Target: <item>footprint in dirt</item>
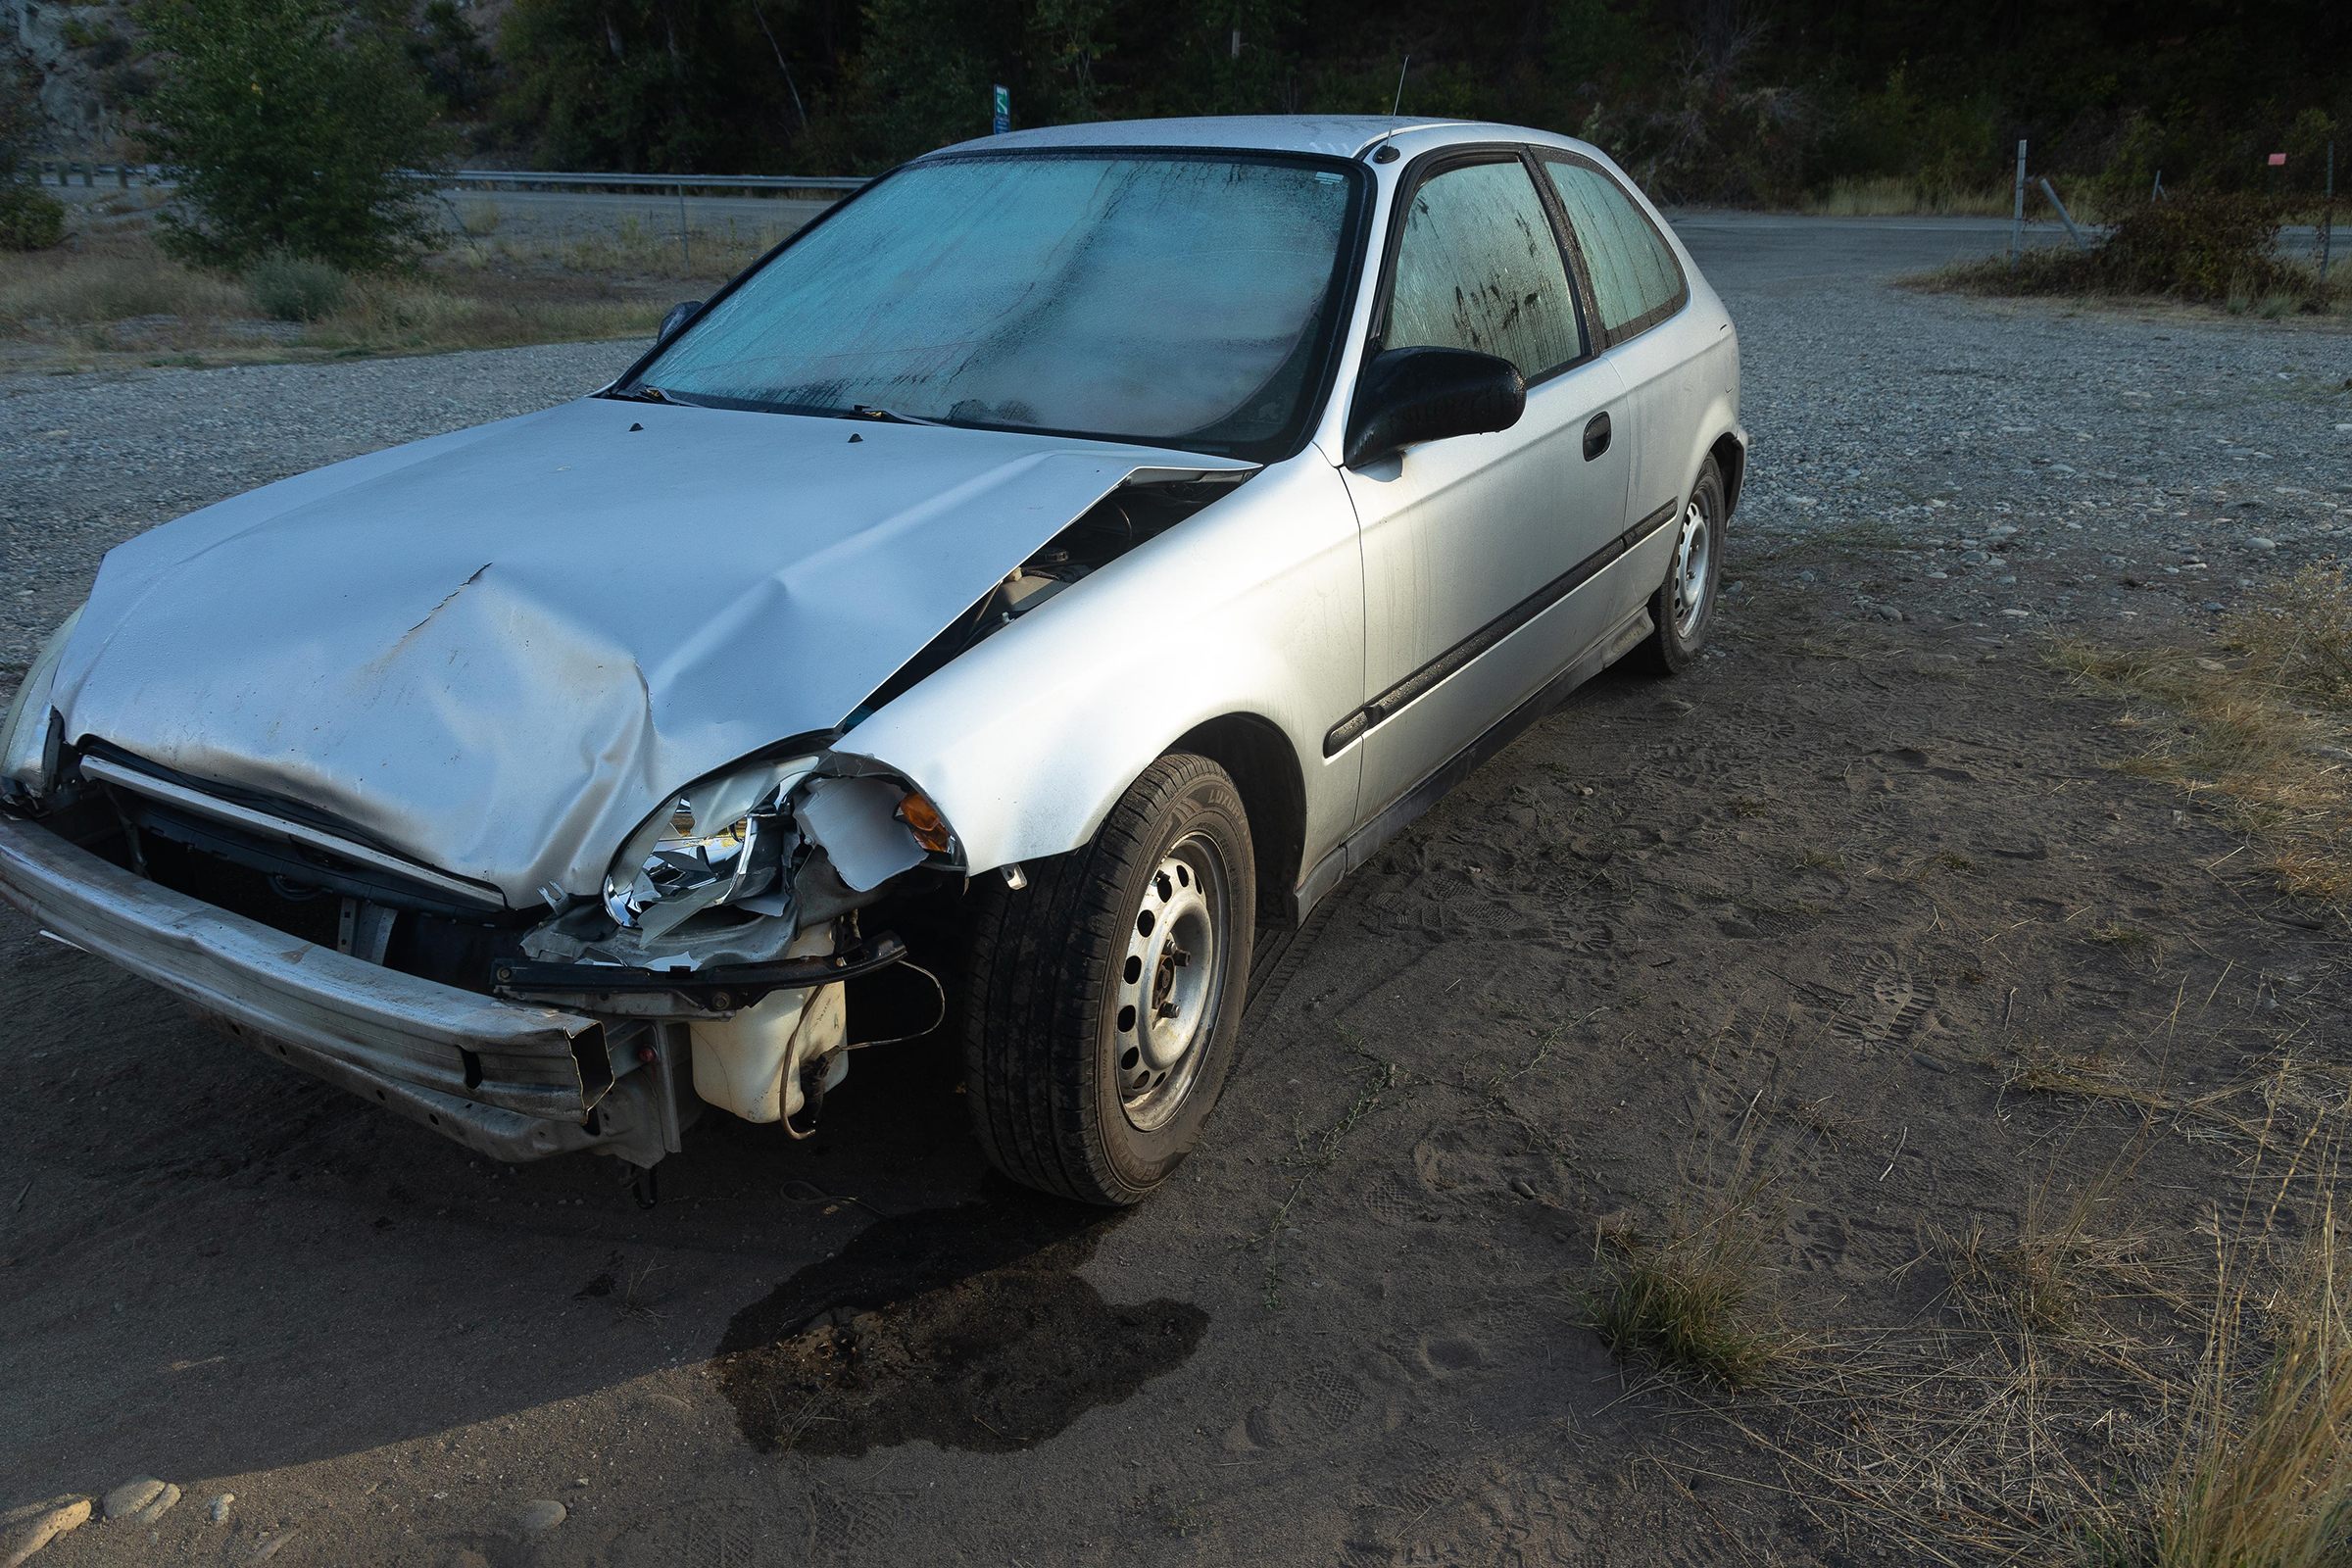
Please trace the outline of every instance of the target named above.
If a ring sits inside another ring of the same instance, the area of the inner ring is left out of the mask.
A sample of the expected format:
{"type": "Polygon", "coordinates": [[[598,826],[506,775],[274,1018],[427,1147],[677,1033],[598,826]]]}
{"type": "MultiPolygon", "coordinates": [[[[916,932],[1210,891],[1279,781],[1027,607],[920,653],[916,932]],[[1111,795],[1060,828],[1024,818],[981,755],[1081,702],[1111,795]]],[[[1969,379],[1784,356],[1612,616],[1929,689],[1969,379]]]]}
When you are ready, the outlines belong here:
{"type": "Polygon", "coordinates": [[[1119,1402],[1189,1357],[1201,1339],[1208,1314],[1191,1303],[1165,1299],[1111,1303],[1076,1272],[1123,1217],[993,1184],[990,1201],[883,1218],[835,1255],[803,1270],[732,1320],[713,1356],[717,1378],[747,1440],[760,1449],[852,1456],[919,1439],[944,1446],[1000,1453],[1032,1447],[1096,1406],[1119,1402]]]}
{"type": "Polygon", "coordinates": [[[1225,1434],[1225,1446],[1230,1453],[1276,1449],[1299,1443],[1323,1440],[1354,1423],[1372,1402],[1374,1374],[1368,1365],[1345,1366],[1334,1361],[1309,1366],[1246,1412],[1225,1434]]]}
{"type": "Polygon", "coordinates": [[[1830,1020],[1831,1033],[1865,1047],[1897,1046],[1911,1037],[1931,1016],[1938,998],[1935,985],[1915,977],[1909,969],[1888,956],[1875,956],[1864,965],[1860,977],[1867,982],[1861,995],[1830,1020]]]}

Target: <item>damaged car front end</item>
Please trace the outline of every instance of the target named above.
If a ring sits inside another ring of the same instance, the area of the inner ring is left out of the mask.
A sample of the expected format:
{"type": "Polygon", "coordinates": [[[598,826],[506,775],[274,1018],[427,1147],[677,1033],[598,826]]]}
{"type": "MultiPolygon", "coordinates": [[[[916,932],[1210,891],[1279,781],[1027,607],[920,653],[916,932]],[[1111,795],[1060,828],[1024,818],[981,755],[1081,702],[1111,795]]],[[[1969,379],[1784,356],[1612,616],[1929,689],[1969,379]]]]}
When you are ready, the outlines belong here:
{"type": "MultiPolygon", "coordinates": [[[[0,891],[50,935],[158,984],[230,1036],[503,1162],[587,1150],[650,1169],[710,1107],[804,1137],[854,1048],[848,985],[898,970],[918,1032],[945,1017],[946,990],[890,925],[891,907],[953,900],[968,872],[962,846],[933,801],[885,765],[838,745],[847,727],[1129,545],[1229,490],[1249,466],[1206,472],[1137,468],[988,588],[835,725],[773,744],[663,794],[592,876],[542,875],[553,845],[545,828],[514,839],[508,867],[455,872],[420,858],[412,846],[319,808],[252,747],[242,769],[221,766],[216,749],[262,698],[212,671],[204,691],[166,696],[152,653],[135,662],[136,720],[115,717],[108,728],[158,736],[158,714],[211,705],[192,725],[217,753],[202,778],[67,723],[106,701],[105,653],[68,660],[88,606],[60,626],[26,673],[0,730],[0,891]]],[[[279,731],[294,714],[279,707],[256,733],[279,731]]],[[[94,602],[107,614],[118,584],[103,579],[94,602]]]]}
{"type": "MultiPolygon", "coordinates": [[[[592,1150],[651,1168],[708,1106],[802,1133],[822,1094],[846,1073],[848,982],[903,963],[908,951],[893,932],[864,926],[859,916],[917,866],[952,867],[952,843],[933,851],[895,813],[919,795],[828,757],[799,758],[715,832],[684,831],[697,797],[723,807],[725,780],[681,794],[614,864],[610,902],[512,912],[487,892],[267,805],[227,798],[100,747],[79,754],[51,745],[45,762],[16,757],[0,820],[0,887],[50,935],[156,983],[231,1036],[501,1161],[592,1150]],[[849,886],[813,822],[824,822],[864,887],[849,886]]],[[[11,715],[9,738],[29,750],[23,710],[11,715]]]]}

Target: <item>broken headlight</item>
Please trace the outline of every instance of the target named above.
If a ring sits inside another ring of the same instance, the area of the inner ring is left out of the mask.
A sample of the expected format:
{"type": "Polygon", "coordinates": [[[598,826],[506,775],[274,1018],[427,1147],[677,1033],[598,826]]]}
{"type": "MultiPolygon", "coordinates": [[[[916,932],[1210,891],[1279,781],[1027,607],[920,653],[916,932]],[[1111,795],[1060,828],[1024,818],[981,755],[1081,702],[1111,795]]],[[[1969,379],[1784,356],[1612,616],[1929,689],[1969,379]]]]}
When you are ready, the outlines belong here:
{"type": "MultiPolygon", "coordinates": [[[[617,924],[659,938],[697,912],[721,905],[753,905],[786,896],[786,875],[800,837],[785,806],[790,795],[816,763],[812,756],[757,764],[707,778],[672,797],[625,843],[604,881],[604,907],[617,924]]],[[[782,913],[781,906],[756,912],[782,913]]]]}

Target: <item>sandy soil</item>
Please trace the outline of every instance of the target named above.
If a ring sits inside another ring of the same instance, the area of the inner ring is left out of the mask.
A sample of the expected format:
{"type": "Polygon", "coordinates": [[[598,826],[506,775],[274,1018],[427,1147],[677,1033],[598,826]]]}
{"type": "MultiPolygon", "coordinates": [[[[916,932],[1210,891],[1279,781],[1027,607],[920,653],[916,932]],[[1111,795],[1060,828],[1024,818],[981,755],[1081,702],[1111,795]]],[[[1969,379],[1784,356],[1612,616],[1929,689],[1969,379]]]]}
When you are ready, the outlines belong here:
{"type": "MultiPolygon", "coordinates": [[[[1149,1205],[1110,1218],[1037,1200],[990,1177],[965,1132],[954,1060],[928,1046],[859,1062],[811,1144],[714,1118],[663,1172],[662,1205],[643,1212],[599,1161],[500,1168],[205,1034],[152,990],[0,918],[0,1041],[19,1107],[0,1153],[0,1503],[163,1476],[187,1499],[153,1526],[91,1523],[44,1549],[40,1568],[141,1562],[634,1564],[782,1562],[1677,1563],[1918,1560],[1936,1547],[1925,1501],[1870,1468],[1941,1418],[1895,1369],[1957,1366],[1952,1237],[2013,1234],[2034,1208],[2129,1164],[2113,1219],[2148,1257],[2194,1265],[2209,1208],[2243,1185],[2251,1124],[2342,1099],[2347,979],[2342,926],[2277,898],[2229,835],[2164,786],[2115,772],[2139,745],[2116,705],[2043,668],[2031,633],[1853,534],[1773,527],[1781,494],[1733,544],[1740,581],[1714,658],[1675,684],[1607,675],[1479,773],[1342,894],[1254,1006],[1247,1052],[1203,1152],[1149,1205]],[[1762,1305],[1826,1348],[1795,1388],[1726,1398],[1616,1362],[1581,1320],[1608,1236],[1656,1234],[1690,1193],[1746,1168],[1762,1175],[1762,1305]],[[2019,1089],[2020,1063],[2086,1058],[2159,1106],[2019,1089]]],[[[2119,1464],[2147,1450],[2150,1402],[2126,1387],[2062,1436],[2119,1464]]],[[[2196,601],[2137,590],[2113,636],[2203,636],[2196,601]]],[[[1997,314],[1883,290],[1884,259],[1841,282],[1884,308],[1982,325],[1997,314]]],[[[1768,248],[1708,267],[1763,290],[1818,286],[1768,248]]],[[[2129,1306],[2117,1325],[2157,1359],[2187,1353],[2179,1324],[2129,1306]]],[[[1970,1505],[2030,1518],[2045,1504],[1988,1470],[1970,1505]]],[[[2300,479],[2343,494],[2343,460],[2300,479]]],[[[2092,575],[2101,544],[2052,576],[2092,575]]]]}

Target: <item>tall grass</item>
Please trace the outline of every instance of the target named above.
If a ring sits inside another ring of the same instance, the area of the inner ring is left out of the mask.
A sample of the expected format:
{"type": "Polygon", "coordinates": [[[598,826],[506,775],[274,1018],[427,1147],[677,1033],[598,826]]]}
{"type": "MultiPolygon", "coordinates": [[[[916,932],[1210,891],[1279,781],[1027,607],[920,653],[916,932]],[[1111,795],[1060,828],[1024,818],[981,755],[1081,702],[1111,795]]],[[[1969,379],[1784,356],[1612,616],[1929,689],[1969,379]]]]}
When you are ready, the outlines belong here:
{"type": "Polygon", "coordinates": [[[0,323],[20,332],[38,320],[77,326],[150,317],[216,318],[242,315],[250,309],[244,289],[231,279],[188,269],[150,252],[146,255],[99,255],[69,259],[55,254],[0,259],[0,323]]]}
{"type": "Polygon", "coordinates": [[[240,278],[194,270],[163,256],[141,235],[85,236],[79,248],[0,259],[0,331],[34,345],[48,344],[68,365],[104,353],[192,352],[226,359],[320,352],[416,352],[651,335],[668,302],[667,293],[632,297],[593,278],[564,273],[520,277],[476,270],[430,269],[408,274],[352,274],[297,258],[270,258],[240,278]]]}
{"type": "Polygon", "coordinates": [[[1824,190],[1805,196],[1798,209],[1810,215],[1836,217],[1948,216],[2004,217],[2011,213],[2012,192],[1994,185],[1976,189],[1931,188],[1916,179],[1902,176],[1840,177],[1824,190]]]}
{"type": "Polygon", "coordinates": [[[2248,1265],[2225,1249],[2217,1255],[2215,1310],[2191,1403],[2186,1437],[2151,1509],[2143,1560],[2154,1568],[2340,1568],[2352,1559],[2352,1325],[2348,1325],[2336,1216],[2330,1197],[2321,1203],[2313,1241],[2286,1285],[2267,1298],[2247,1279],[2248,1265]],[[2266,1337],[2271,1347],[2250,1397],[2243,1395],[2245,1361],[2257,1355],[2266,1337]]]}

